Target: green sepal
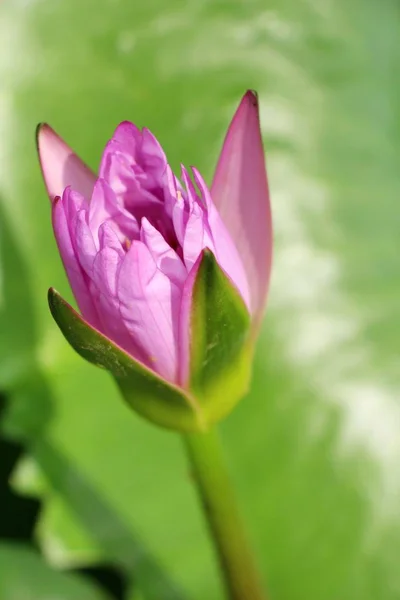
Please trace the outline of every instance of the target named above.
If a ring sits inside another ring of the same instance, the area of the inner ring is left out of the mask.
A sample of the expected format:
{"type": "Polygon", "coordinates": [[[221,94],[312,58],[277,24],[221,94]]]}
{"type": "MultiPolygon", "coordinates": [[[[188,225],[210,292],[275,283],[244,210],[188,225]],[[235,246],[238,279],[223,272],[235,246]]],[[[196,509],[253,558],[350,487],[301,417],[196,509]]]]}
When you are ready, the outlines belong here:
{"type": "Polygon", "coordinates": [[[203,254],[194,284],[190,317],[190,362],[189,389],[199,404],[205,420],[209,424],[218,421],[229,413],[240,399],[246,394],[250,382],[253,348],[249,333],[251,322],[250,314],[239,292],[219,266],[213,253],[206,249],[203,254]]]}
{"type": "Polygon", "coordinates": [[[86,323],[82,318],[52,287],[48,294],[49,305],[52,315],[66,339],[75,350],[84,358],[93,364],[109,371],[115,378],[126,401],[140,414],[160,426],[177,430],[183,432],[203,431],[206,427],[197,403],[190,395],[179,388],[167,382],[152,371],[134,359],[119,347],[98,331],[86,323]]]}

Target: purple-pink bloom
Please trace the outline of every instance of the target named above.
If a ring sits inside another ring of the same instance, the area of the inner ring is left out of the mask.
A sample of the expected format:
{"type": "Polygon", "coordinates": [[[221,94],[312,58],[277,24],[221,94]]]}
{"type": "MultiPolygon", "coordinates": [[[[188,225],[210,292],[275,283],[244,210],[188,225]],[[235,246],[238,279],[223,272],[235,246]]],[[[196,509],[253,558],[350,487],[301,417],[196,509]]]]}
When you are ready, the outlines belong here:
{"type": "Polygon", "coordinates": [[[182,166],[179,180],[174,174],[158,141],[148,129],[141,130],[130,122],[120,123],[104,151],[97,178],[49,126],[43,125],[39,131],[38,142],[42,171],[52,205],[53,228],[65,269],[83,318],[136,359],[152,369],[165,379],[184,387],[188,378],[188,352],[189,342],[188,315],[191,293],[202,251],[207,248],[213,253],[219,265],[240,293],[255,323],[259,322],[265,300],[270,272],[272,238],[267,181],[259,123],[257,99],[253,92],[246,92],[228,131],[215,176],[211,193],[197,169],[192,168],[190,173],[182,166]]]}

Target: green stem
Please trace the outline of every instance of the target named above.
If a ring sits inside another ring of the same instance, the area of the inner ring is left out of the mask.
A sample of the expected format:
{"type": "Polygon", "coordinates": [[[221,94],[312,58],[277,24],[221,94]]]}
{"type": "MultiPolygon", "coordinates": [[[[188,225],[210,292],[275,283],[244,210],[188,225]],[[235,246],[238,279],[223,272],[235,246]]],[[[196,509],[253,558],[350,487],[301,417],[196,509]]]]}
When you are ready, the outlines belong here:
{"type": "Polygon", "coordinates": [[[220,441],[216,430],[203,434],[189,434],[184,436],[187,450],[194,477],[217,552],[230,600],[265,600],[252,554],[250,550],[235,500],[232,485],[228,475],[220,441]]]}

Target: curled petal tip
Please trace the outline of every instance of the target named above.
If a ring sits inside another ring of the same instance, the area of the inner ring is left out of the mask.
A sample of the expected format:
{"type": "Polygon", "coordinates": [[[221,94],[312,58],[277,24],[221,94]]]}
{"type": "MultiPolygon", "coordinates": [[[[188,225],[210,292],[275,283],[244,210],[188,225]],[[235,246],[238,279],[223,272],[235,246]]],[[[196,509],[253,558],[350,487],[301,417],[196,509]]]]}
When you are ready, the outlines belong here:
{"type": "Polygon", "coordinates": [[[49,126],[44,122],[40,122],[36,127],[35,133],[35,137],[36,143],[37,148],[39,148],[39,136],[42,129],[49,126]]]}
{"type": "Polygon", "coordinates": [[[248,99],[252,102],[253,106],[258,106],[258,95],[257,91],[253,89],[248,89],[244,97],[248,99]]]}
{"type": "Polygon", "coordinates": [[[45,122],[40,122],[36,127],[35,135],[36,141],[37,150],[39,154],[39,159],[41,154],[46,144],[46,138],[54,136],[54,138],[60,137],[56,133],[52,128],[52,127],[45,122]]]}

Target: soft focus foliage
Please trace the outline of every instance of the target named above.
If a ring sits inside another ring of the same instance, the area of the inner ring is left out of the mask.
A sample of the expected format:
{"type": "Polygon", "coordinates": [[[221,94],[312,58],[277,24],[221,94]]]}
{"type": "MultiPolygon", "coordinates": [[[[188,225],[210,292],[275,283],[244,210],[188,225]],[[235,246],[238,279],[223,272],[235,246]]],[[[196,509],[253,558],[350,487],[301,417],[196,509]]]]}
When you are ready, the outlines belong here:
{"type": "Polygon", "coordinates": [[[108,596],[95,590],[95,587],[85,582],[83,578],[60,573],[53,571],[33,550],[18,544],[0,544],[0,578],[1,582],[0,593],[0,600],[21,600],[25,598],[31,600],[79,600],[107,600],[108,596]]]}
{"type": "Polygon", "coordinates": [[[32,132],[39,121],[47,120],[96,169],[103,145],[118,122],[128,119],[149,127],[161,141],[176,168],[180,161],[198,166],[210,184],[225,127],[245,87],[259,90],[276,234],[274,266],[267,317],[258,347],[252,391],[221,428],[237,486],[272,600],[397,600],[400,594],[400,481],[399,470],[400,370],[398,364],[400,286],[398,251],[399,64],[399,5],[393,0],[253,1],[149,1],[107,0],[99,11],[97,2],[3,0],[0,5],[0,263],[0,387],[11,403],[2,428],[9,436],[26,441],[27,454],[13,478],[17,489],[46,499],[36,534],[46,559],[61,566],[108,559],[133,575],[146,600],[222,598],[211,551],[177,438],[136,418],[118,400],[111,378],[85,363],[68,348],[47,312],[46,293],[49,284],[66,291],[67,285],[49,225],[49,208],[37,164],[32,132]]]}

